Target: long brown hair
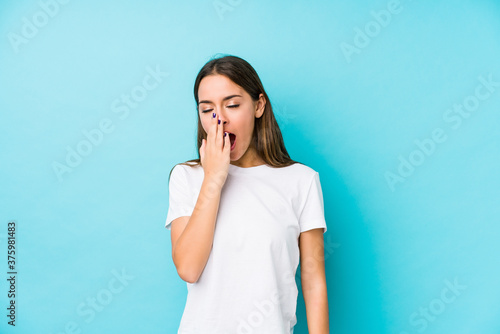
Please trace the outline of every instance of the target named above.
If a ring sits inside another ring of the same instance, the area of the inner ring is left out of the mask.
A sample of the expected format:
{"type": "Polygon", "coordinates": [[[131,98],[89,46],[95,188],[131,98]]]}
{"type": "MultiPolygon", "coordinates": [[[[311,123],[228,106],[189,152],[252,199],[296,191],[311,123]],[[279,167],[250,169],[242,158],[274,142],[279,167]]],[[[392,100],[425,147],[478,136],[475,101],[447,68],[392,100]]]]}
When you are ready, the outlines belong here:
{"type": "Polygon", "coordinates": [[[229,55],[221,57],[214,57],[203,66],[196,78],[194,88],[194,94],[196,105],[196,110],[198,117],[197,146],[198,158],[187,161],[179,164],[191,166],[201,166],[201,163],[199,151],[202,144],[202,139],[206,138],[207,134],[202,126],[198,111],[198,91],[200,83],[204,77],[215,74],[224,75],[245,90],[251,97],[253,101],[257,101],[262,92],[266,101],[264,112],[260,118],[256,118],[253,134],[252,142],[259,157],[265,161],[265,163],[273,167],[285,167],[299,162],[291,159],[285,147],[282,135],[278,124],[274,115],[271,103],[258,75],[252,66],[246,61],[240,57],[229,55]]]}

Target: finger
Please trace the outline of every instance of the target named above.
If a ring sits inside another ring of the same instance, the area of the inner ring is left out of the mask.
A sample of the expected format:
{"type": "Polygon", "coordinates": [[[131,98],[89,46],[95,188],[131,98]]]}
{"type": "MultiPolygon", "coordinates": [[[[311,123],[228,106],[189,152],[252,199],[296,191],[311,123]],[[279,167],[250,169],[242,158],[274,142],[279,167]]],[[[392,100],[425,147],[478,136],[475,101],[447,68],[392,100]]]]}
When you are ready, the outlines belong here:
{"type": "Polygon", "coordinates": [[[207,135],[207,139],[210,143],[211,142],[215,139],[215,137],[217,126],[217,118],[215,113],[212,113],[212,117],[211,122],[209,128],[209,132],[207,135]],[[214,116],[215,114],[215,118],[214,116]]]}
{"type": "Polygon", "coordinates": [[[225,133],[224,140],[224,151],[230,151],[230,147],[231,145],[229,135],[226,131],[225,133]]]}
{"type": "Polygon", "coordinates": [[[217,147],[222,147],[223,141],[223,123],[219,118],[217,114],[217,128],[216,141],[217,147]]]}

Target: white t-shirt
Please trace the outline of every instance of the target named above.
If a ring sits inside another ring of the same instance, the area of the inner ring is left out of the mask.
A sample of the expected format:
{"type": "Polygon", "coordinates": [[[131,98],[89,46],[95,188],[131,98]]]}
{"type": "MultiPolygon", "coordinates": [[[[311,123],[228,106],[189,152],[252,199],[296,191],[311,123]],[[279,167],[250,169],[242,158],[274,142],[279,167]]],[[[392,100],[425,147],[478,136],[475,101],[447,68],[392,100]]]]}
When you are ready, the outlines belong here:
{"type": "MultiPolygon", "coordinates": [[[[197,283],[187,283],[188,295],[178,334],[292,334],[296,321],[296,309],[298,292],[295,276],[300,258],[298,239],[299,233],[316,228],[323,228],[323,234],[327,229],[324,214],[323,196],[318,172],[303,164],[296,163],[290,166],[275,169],[267,164],[246,168],[229,164],[229,172],[221,194],[212,249],[205,267],[197,283]]],[[[176,165],[171,173],[169,185],[169,205],[165,228],[170,229],[172,220],[182,216],[190,216],[197,201],[204,176],[203,168],[199,166],[176,165]]]]}

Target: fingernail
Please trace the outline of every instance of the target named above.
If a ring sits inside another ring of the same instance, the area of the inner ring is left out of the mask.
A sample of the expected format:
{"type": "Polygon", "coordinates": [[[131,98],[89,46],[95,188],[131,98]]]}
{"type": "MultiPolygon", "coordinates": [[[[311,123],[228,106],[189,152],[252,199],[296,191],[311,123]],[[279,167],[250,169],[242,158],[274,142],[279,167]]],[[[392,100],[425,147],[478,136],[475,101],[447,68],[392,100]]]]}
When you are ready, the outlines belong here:
{"type": "Polygon", "coordinates": [[[218,121],[218,124],[220,124],[220,118],[218,121]]]}
{"type": "Polygon", "coordinates": [[[213,118],[215,118],[216,114],[214,112],[213,114],[213,118]]]}
{"type": "Polygon", "coordinates": [[[226,137],[227,133],[228,132],[225,132],[224,137],[226,137]]]}

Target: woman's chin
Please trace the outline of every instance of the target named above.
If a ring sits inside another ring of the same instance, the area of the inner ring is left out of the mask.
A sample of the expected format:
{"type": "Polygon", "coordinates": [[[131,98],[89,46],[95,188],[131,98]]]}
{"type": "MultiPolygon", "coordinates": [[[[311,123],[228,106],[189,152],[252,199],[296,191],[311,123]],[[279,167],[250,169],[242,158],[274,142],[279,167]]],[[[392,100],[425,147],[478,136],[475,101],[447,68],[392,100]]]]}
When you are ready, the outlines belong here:
{"type": "Polygon", "coordinates": [[[230,151],[230,161],[236,161],[240,159],[241,158],[237,153],[236,148],[232,151],[230,151]]]}

